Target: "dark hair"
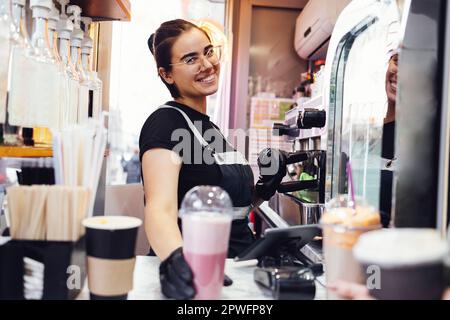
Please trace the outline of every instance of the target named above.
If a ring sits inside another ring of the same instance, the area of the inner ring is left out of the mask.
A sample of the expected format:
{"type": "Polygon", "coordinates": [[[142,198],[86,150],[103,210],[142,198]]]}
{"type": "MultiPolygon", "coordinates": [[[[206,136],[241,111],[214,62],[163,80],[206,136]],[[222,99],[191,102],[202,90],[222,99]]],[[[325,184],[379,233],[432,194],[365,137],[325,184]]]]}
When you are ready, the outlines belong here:
{"type": "MultiPolygon", "coordinates": [[[[172,49],[173,45],[180,35],[194,28],[204,32],[208,39],[211,40],[207,32],[194,24],[188,21],[181,19],[177,19],[175,20],[167,21],[161,24],[159,28],[150,36],[147,42],[149,48],[155,59],[158,70],[161,67],[167,71],[171,71],[171,67],[172,49]]],[[[180,93],[175,84],[169,84],[159,75],[164,84],[166,85],[169,90],[172,97],[176,98],[180,97],[180,93]]]]}

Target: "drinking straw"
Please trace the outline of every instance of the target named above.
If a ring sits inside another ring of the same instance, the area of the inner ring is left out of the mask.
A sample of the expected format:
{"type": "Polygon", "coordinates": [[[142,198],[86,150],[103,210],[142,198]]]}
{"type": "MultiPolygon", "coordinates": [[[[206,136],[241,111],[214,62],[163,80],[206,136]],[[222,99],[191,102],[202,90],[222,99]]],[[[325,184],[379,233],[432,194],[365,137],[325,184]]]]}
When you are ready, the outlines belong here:
{"type": "Polygon", "coordinates": [[[83,153],[83,162],[82,166],[83,168],[82,172],[83,174],[82,178],[81,185],[85,187],[89,187],[88,180],[89,182],[90,175],[91,173],[89,169],[91,168],[92,164],[91,160],[92,156],[92,149],[93,131],[90,129],[84,133],[83,138],[83,146],[84,144],[83,153]]]}
{"type": "Polygon", "coordinates": [[[349,161],[348,161],[346,165],[346,170],[348,179],[348,183],[350,187],[350,194],[353,205],[353,209],[356,210],[356,205],[354,187],[354,182],[353,178],[351,165],[349,161]]]}
{"type": "MultiPolygon", "coordinates": [[[[66,128],[61,132],[54,135],[54,144],[56,152],[54,153],[55,173],[57,177],[58,184],[75,187],[76,186],[88,188],[86,192],[87,201],[85,213],[89,216],[93,213],[93,209],[103,161],[107,140],[107,132],[102,122],[90,119],[81,125],[72,125],[66,128]]],[[[73,213],[76,217],[78,211],[83,209],[72,207],[75,212],[70,214],[71,219],[73,213]]]]}
{"type": "Polygon", "coordinates": [[[64,179],[64,184],[67,185],[72,185],[71,176],[71,171],[73,171],[71,149],[70,142],[70,131],[66,130],[62,132],[62,152],[64,179]]]}
{"type": "Polygon", "coordinates": [[[71,186],[76,186],[77,184],[78,170],[78,150],[79,152],[78,145],[78,138],[77,134],[72,133],[69,137],[70,143],[69,147],[71,154],[71,172],[70,170],[71,176],[71,186]]]}
{"type": "Polygon", "coordinates": [[[75,134],[77,135],[73,135],[75,139],[74,143],[75,149],[75,158],[77,170],[75,178],[76,180],[76,186],[80,186],[82,182],[84,172],[82,171],[87,169],[83,166],[84,158],[83,154],[84,144],[84,135],[82,134],[75,134]]]}
{"type": "Polygon", "coordinates": [[[52,132],[53,142],[53,163],[55,175],[55,184],[59,185],[64,184],[63,174],[62,167],[63,169],[62,159],[61,140],[61,136],[59,132],[55,131],[52,132]]]}
{"type": "Polygon", "coordinates": [[[93,211],[95,199],[95,195],[97,191],[100,176],[106,144],[107,136],[105,127],[99,126],[96,129],[95,136],[93,144],[92,163],[92,172],[90,184],[91,195],[88,216],[93,216],[93,211]]]}

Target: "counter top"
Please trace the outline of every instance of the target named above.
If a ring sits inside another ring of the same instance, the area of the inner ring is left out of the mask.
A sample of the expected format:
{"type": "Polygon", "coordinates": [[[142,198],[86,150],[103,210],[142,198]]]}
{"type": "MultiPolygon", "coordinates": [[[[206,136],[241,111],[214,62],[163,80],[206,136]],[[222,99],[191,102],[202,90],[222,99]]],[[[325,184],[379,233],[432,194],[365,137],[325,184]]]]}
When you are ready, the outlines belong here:
{"type": "MultiPolygon", "coordinates": [[[[273,299],[271,292],[260,286],[253,280],[254,265],[248,265],[248,263],[236,263],[231,259],[227,259],[225,267],[225,272],[233,281],[233,285],[223,288],[221,300],[268,300],[273,299]]],[[[161,292],[159,280],[159,267],[160,261],[158,257],[141,256],[137,256],[134,274],[134,288],[129,294],[128,299],[133,300],[160,300],[165,299],[161,292]]],[[[326,298],[326,289],[320,284],[324,282],[321,276],[316,283],[316,300],[321,300],[326,298]]],[[[80,295],[79,299],[88,299],[89,295],[86,287],[80,295]]]]}

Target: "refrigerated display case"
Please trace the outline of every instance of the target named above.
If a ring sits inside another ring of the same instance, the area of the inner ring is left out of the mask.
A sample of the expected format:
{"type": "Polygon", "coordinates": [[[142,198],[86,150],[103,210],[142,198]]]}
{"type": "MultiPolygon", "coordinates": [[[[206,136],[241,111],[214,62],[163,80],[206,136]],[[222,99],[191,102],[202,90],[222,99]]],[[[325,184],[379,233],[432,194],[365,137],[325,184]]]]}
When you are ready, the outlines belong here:
{"type": "Polygon", "coordinates": [[[378,208],[380,181],[381,147],[383,120],[386,110],[387,98],[385,90],[385,75],[388,61],[387,54],[390,49],[388,35],[393,25],[398,23],[398,17],[394,16],[397,9],[394,0],[387,4],[375,1],[356,1],[345,9],[339,18],[332,37],[327,59],[328,63],[325,73],[325,80],[328,84],[325,89],[326,104],[328,108],[328,121],[327,150],[329,154],[327,166],[327,200],[339,194],[347,192],[346,162],[351,161],[354,173],[356,194],[363,196],[374,206],[378,208]]]}
{"type": "Polygon", "coordinates": [[[372,205],[379,207],[381,201],[380,188],[387,187],[380,180],[380,171],[386,169],[386,164],[381,156],[384,117],[387,111],[386,97],[387,65],[393,50],[398,51],[398,77],[396,89],[395,116],[395,155],[392,162],[393,181],[392,194],[391,225],[398,227],[423,227],[438,228],[444,235],[448,222],[448,190],[450,149],[449,145],[450,129],[448,101],[449,45],[449,7],[446,1],[361,1],[355,0],[347,7],[338,20],[330,43],[324,80],[327,84],[324,93],[325,103],[328,107],[328,133],[326,138],[328,147],[327,180],[327,200],[339,193],[348,193],[347,178],[345,167],[347,161],[351,162],[354,169],[356,194],[366,197],[372,205]]]}

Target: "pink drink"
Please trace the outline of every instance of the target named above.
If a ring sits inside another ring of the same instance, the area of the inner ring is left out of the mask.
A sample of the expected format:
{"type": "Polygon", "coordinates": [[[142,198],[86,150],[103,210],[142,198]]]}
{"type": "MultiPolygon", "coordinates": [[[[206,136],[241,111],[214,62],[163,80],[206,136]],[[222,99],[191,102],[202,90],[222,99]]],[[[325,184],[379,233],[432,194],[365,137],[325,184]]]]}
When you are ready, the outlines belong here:
{"type": "Polygon", "coordinates": [[[226,260],[227,252],[212,254],[197,254],[199,253],[184,252],[186,259],[193,270],[194,276],[194,281],[197,292],[196,299],[204,300],[217,299],[220,297],[221,291],[223,285],[225,258],[226,260]]]}
{"type": "Polygon", "coordinates": [[[229,237],[231,226],[231,218],[228,216],[222,216],[203,212],[194,214],[183,216],[183,252],[194,274],[194,284],[197,290],[196,299],[202,299],[212,300],[220,297],[223,284],[224,272],[224,267],[227,254],[229,237]]]}

